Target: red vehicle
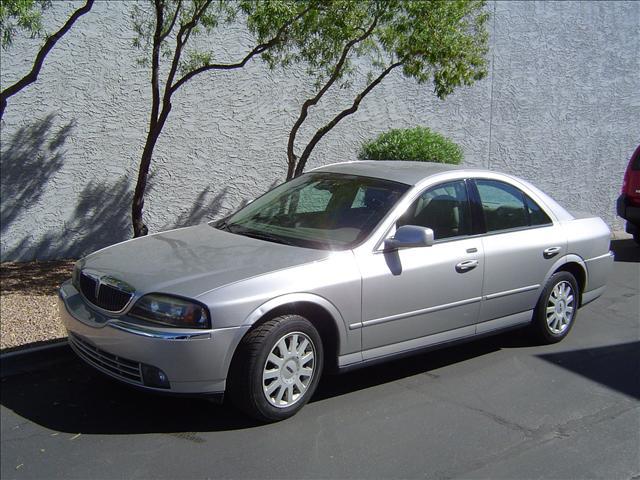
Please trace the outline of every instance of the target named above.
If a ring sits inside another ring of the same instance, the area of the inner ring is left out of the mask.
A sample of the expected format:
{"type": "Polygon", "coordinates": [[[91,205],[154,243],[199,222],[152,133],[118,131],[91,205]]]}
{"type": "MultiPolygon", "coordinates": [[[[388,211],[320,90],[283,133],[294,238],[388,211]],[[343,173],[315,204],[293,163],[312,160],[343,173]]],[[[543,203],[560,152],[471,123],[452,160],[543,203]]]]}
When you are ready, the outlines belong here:
{"type": "Polygon", "coordinates": [[[617,201],[617,215],[626,220],[626,231],[632,234],[636,243],[640,244],[640,146],[638,146],[632,156],[628,164],[624,177],[622,191],[617,201]]]}

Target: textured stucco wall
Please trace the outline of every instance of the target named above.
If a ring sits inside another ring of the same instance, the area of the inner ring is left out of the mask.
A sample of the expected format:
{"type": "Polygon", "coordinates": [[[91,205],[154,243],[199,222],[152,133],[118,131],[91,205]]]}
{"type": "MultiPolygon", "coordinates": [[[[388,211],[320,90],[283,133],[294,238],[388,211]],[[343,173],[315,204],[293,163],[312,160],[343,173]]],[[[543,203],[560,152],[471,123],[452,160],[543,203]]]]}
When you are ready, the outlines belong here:
{"type": "MultiPolygon", "coordinates": [[[[443,102],[436,99],[429,86],[420,86],[397,75],[390,77],[364,101],[359,112],[341,123],[316,149],[308,167],[355,158],[360,142],[390,128],[426,125],[448,135],[463,147],[467,164],[512,172],[533,182],[569,208],[599,213],[616,230],[622,226],[613,209],[629,154],[640,141],[640,2],[491,2],[491,72],[485,80],[455,93],[443,102]]],[[[74,257],[129,237],[130,199],[146,129],[149,106],[148,71],[136,63],[139,53],[131,47],[130,2],[99,2],[50,53],[37,83],[10,99],[1,127],[1,260],[74,257]]],[[[145,218],[152,231],[216,218],[284,178],[286,137],[302,100],[311,92],[309,80],[299,70],[272,71],[258,61],[237,72],[206,74],[191,82],[176,95],[170,119],[158,143],[153,166],[153,187],[147,199],[145,218]]],[[[28,70],[39,42],[20,38],[10,50],[1,52],[0,84],[3,88],[28,70]]],[[[221,60],[235,58],[251,44],[251,36],[239,26],[231,26],[213,40],[221,45],[221,60]]],[[[312,113],[314,120],[303,136],[351,99],[348,90],[324,100],[312,113]]],[[[54,2],[49,26],[51,31],[64,21],[78,3],[54,2]]]]}

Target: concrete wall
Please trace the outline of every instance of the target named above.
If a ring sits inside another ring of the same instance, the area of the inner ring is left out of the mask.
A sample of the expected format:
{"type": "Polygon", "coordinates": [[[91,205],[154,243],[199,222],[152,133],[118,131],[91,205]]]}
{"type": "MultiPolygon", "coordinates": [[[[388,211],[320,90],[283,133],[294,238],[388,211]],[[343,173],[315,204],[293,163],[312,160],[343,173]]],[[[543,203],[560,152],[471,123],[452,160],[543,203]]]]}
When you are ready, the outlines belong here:
{"type": "MultiPolygon", "coordinates": [[[[420,86],[397,75],[390,77],[367,98],[358,113],[341,123],[317,148],[307,168],[354,158],[362,141],[390,128],[426,125],[451,137],[463,147],[466,164],[515,173],[533,182],[569,208],[598,213],[616,230],[623,226],[613,210],[627,160],[640,139],[640,2],[494,2],[487,6],[492,11],[490,73],[484,81],[455,93],[443,102],[435,97],[430,86],[420,86]]],[[[21,260],[75,257],[129,237],[130,199],[146,129],[150,100],[147,69],[136,64],[140,54],[133,48],[128,2],[98,2],[49,55],[37,83],[10,99],[1,127],[1,260],[21,260]]],[[[311,91],[309,80],[299,70],[272,71],[257,60],[241,71],[206,74],[191,82],[176,95],[171,116],[157,146],[145,216],[152,231],[215,219],[284,178],[286,137],[302,101],[311,91]]],[[[3,88],[28,71],[39,42],[19,38],[10,50],[2,52],[0,82],[3,88]]],[[[211,41],[220,45],[221,60],[236,58],[251,45],[251,37],[241,26],[231,26],[211,41]]],[[[314,127],[351,100],[351,92],[342,90],[313,109],[314,127]]],[[[54,1],[49,29],[57,28],[78,4],[54,1]]],[[[303,129],[303,140],[312,131],[303,129]]]]}

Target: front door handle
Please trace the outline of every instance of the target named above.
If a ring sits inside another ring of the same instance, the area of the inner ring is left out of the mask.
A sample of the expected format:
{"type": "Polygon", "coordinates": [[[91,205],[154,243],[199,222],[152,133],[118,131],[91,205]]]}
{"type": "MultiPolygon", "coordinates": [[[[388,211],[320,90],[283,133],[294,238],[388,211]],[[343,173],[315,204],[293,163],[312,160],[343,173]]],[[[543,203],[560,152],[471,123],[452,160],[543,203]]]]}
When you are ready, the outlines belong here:
{"type": "Polygon", "coordinates": [[[553,247],[546,248],[543,252],[543,254],[544,258],[549,259],[555,256],[561,251],[561,247],[557,246],[553,247]]]}
{"type": "Polygon", "coordinates": [[[471,270],[477,267],[479,263],[478,260],[469,260],[458,263],[455,268],[458,273],[463,273],[471,270]]]}

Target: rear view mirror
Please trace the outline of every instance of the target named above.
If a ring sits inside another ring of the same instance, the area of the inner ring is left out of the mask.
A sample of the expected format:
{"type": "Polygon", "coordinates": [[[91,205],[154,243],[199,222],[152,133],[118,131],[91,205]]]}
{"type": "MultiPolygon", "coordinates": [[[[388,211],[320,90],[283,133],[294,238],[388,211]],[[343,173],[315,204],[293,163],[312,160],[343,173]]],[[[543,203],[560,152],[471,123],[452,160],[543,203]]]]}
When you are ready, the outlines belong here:
{"type": "Polygon", "coordinates": [[[394,237],[385,240],[385,249],[392,249],[416,247],[424,247],[433,245],[434,241],[434,234],[433,229],[414,225],[404,225],[397,229],[394,237]]]}

